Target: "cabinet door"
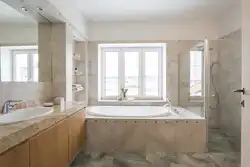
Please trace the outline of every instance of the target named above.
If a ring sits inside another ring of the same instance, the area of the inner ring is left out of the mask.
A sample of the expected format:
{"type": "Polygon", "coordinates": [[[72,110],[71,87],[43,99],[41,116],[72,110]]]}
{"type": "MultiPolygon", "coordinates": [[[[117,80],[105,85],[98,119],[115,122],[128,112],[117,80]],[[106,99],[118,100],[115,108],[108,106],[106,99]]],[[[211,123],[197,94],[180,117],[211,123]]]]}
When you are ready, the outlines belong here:
{"type": "Polygon", "coordinates": [[[69,121],[65,120],[64,121],[57,124],[56,125],[49,128],[43,132],[42,132],[36,136],[30,139],[30,167],[66,167],[68,164],[68,122],[69,121]]]}
{"type": "Polygon", "coordinates": [[[84,111],[80,111],[69,118],[69,160],[71,161],[76,155],[80,150],[84,142],[84,126],[85,118],[84,111]]]}
{"type": "Polygon", "coordinates": [[[27,142],[24,143],[19,145],[11,149],[2,155],[0,155],[0,167],[29,167],[29,143],[27,142]]]}

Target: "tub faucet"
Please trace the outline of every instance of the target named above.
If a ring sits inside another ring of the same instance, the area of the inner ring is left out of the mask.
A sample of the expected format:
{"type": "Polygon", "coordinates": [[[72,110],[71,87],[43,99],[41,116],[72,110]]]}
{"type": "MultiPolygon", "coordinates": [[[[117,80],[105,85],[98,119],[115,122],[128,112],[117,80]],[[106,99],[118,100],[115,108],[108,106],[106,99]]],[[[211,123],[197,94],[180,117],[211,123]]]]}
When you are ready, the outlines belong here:
{"type": "Polygon", "coordinates": [[[179,114],[179,111],[175,108],[172,107],[172,104],[170,100],[168,99],[167,98],[166,105],[165,103],[164,107],[169,107],[171,111],[177,113],[175,114],[179,114]]]}
{"type": "Polygon", "coordinates": [[[121,90],[120,94],[118,98],[119,101],[121,101],[125,99],[126,99],[126,95],[128,91],[128,89],[126,88],[121,88],[121,90]]]}
{"type": "Polygon", "coordinates": [[[164,107],[170,107],[170,109],[172,109],[172,105],[170,100],[168,98],[166,101],[166,105],[165,103],[164,107]]]}
{"type": "Polygon", "coordinates": [[[10,104],[13,102],[17,103],[18,102],[22,102],[19,100],[8,100],[6,101],[5,101],[3,106],[2,109],[1,113],[4,114],[5,114],[9,113],[10,109],[14,106],[10,104]]]}

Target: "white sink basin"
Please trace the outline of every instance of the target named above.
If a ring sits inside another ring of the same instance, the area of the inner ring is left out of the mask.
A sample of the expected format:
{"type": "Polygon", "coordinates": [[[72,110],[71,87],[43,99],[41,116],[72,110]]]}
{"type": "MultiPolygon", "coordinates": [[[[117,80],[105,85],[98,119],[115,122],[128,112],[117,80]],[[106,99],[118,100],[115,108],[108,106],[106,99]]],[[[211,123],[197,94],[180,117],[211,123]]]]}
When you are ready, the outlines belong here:
{"type": "Polygon", "coordinates": [[[47,115],[53,112],[53,108],[49,107],[37,107],[33,108],[28,108],[16,110],[6,114],[2,115],[0,115],[0,125],[10,124],[17,123],[23,121],[28,120],[39,117],[47,115]]]}

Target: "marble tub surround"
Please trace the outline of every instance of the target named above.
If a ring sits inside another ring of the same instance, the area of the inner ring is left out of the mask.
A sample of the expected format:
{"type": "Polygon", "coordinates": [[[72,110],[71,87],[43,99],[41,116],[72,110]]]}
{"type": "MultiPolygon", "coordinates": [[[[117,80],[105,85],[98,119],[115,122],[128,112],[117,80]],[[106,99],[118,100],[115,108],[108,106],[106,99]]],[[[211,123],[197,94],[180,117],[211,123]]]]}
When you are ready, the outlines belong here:
{"type": "Polygon", "coordinates": [[[85,108],[86,106],[84,102],[67,102],[65,105],[65,109],[62,113],[57,105],[54,107],[54,111],[52,114],[42,117],[14,124],[4,125],[0,125],[0,154],[17,145],[47,128],[73,114],[85,108]]]}
{"type": "Polygon", "coordinates": [[[206,132],[206,121],[201,119],[202,120],[171,120],[137,119],[139,120],[133,119],[91,119],[87,118],[86,123],[86,143],[85,147],[86,151],[91,152],[111,152],[115,151],[120,152],[133,152],[142,153],[165,152],[204,152],[207,150],[206,145],[207,141],[206,132]]]}

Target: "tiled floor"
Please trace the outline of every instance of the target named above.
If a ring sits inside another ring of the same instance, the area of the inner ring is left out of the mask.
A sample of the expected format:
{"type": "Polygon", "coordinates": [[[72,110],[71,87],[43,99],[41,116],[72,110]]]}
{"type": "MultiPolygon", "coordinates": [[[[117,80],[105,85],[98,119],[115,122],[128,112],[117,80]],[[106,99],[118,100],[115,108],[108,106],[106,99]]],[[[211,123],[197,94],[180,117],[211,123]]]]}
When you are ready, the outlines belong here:
{"type": "Polygon", "coordinates": [[[227,135],[226,133],[222,132],[218,129],[210,129],[209,134],[208,153],[157,153],[153,154],[141,155],[133,153],[114,153],[110,154],[102,153],[87,153],[81,152],[72,164],[71,167],[240,167],[239,163],[240,155],[239,151],[236,151],[233,144],[234,138],[227,135]]]}

